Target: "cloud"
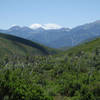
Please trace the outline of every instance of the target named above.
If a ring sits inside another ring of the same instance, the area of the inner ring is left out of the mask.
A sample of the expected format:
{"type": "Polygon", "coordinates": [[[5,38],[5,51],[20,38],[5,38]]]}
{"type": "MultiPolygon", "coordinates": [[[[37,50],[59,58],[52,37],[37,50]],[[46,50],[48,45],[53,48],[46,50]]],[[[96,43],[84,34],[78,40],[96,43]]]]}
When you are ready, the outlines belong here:
{"type": "Polygon", "coordinates": [[[30,26],[28,26],[32,29],[36,29],[42,27],[42,25],[40,24],[33,24],[30,26]]]}
{"type": "Polygon", "coordinates": [[[62,26],[55,24],[50,23],[48,24],[42,24],[44,25],[38,24],[33,24],[30,26],[29,27],[33,29],[42,28],[47,30],[50,29],[58,29],[62,28],[62,26]]]}
{"type": "Polygon", "coordinates": [[[44,29],[58,29],[63,28],[59,25],[55,24],[45,24],[43,25],[44,29]]]}
{"type": "Polygon", "coordinates": [[[12,25],[10,26],[12,27],[16,26],[18,25],[14,24],[12,25]]]}

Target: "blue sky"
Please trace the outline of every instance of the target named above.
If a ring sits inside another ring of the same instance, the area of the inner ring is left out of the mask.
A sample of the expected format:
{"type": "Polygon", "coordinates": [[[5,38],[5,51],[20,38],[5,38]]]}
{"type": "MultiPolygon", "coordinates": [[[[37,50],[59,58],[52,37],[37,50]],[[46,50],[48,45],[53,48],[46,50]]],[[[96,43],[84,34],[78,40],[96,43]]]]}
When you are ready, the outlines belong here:
{"type": "Polygon", "coordinates": [[[11,27],[11,25],[15,25],[14,24],[22,26],[30,26],[32,24],[36,23],[43,24],[47,24],[52,23],[67,27],[75,27],[75,26],[90,22],[100,19],[100,0],[0,0],[0,29],[5,29],[11,27]]]}

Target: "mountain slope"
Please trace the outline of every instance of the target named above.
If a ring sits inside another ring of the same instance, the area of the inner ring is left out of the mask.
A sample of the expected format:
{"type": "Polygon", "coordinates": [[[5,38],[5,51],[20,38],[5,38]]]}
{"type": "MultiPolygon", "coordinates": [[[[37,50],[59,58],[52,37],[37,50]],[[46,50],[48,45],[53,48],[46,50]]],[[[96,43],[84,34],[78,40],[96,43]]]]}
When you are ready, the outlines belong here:
{"type": "MultiPolygon", "coordinates": [[[[8,56],[5,60],[2,56],[0,62],[0,100],[4,100],[6,98],[10,100],[23,100],[27,98],[27,100],[78,100],[99,100],[100,96],[100,51],[97,55],[98,48],[100,47],[100,38],[94,40],[93,41],[82,44],[79,46],[72,48],[65,52],[61,53],[61,55],[47,56],[40,56],[36,57],[32,56],[12,57],[8,56]]],[[[1,45],[3,48],[3,44],[9,44],[9,48],[12,45],[14,48],[16,45],[14,42],[15,40],[17,44],[22,44],[21,47],[24,43],[24,45],[29,44],[29,40],[27,44],[27,42],[20,38],[10,36],[6,35],[1,35],[0,41],[2,42],[1,45]],[[15,44],[13,46],[12,42],[13,43],[15,44]]],[[[20,47],[19,50],[20,52],[20,47]]]]}
{"type": "Polygon", "coordinates": [[[0,54],[1,56],[6,55],[47,55],[51,53],[52,51],[53,53],[53,50],[45,47],[36,43],[30,41],[25,39],[14,36],[9,35],[0,33],[0,54]]]}
{"type": "Polygon", "coordinates": [[[90,39],[88,40],[95,38],[99,36],[100,38],[100,21],[95,21],[95,22],[87,24],[82,25],[74,28],[69,31],[69,33],[62,37],[57,40],[56,40],[48,45],[52,45],[50,46],[58,48],[65,47],[70,47],[75,46],[83,42],[85,42],[83,41],[90,39]]]}
{"type": "Polygon", "coordinates": [[[81,44],[79,46],[73,47],[69,49],[66,51],[65,51],[62,53],[60,54],[65,56],[68,55],[72,55],[70,56],[75,55],[79,55],[83,53],[84,55],[84,52],[91,53],[95,54],[94,53],[94,51],[100,52],[100,38],[97,38],[93,40],[92,41],[81,44]]]}

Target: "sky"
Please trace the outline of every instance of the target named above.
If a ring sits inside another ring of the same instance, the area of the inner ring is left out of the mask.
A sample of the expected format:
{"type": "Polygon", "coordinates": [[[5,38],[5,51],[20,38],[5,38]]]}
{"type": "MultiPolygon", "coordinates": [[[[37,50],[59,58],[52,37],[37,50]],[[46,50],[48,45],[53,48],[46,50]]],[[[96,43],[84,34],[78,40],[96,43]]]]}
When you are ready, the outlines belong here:
{"type": "Polygon", "coordinates": [[[5,29],[9,28],[13,25],[28,26],[32,28],[37,27],[43,25],[41,26],[47,28],[54,27],[70,27],[68,28],[76,27],[76,26],[91,22],[98,20],[100,20],[100,0],[0,0],[0,29],[5,29]]]}

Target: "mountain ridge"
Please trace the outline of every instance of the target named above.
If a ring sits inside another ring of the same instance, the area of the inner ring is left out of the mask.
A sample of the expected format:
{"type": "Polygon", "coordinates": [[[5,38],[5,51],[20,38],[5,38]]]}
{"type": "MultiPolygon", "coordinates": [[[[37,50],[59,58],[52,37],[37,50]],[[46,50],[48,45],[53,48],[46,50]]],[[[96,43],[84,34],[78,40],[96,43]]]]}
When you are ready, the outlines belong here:
{"type": "Polygon", "coordinates": [[[7,30],[0,30],[0,32],[5,33],[6,33],[17,36],[23,38],[33,41],[38,43],[52,48],[56,48],[69,47],[75,46],[85,41],[86,40],[100,36],[100,20],[97,21],[93,22],[78,26],[74,28],[69,29],[69,28],[52,29],[46,30],[42,28],[41,27],[36,29],[32,29],[28,27],[24,27],[14,26],[11,28],[7,30]]]}

